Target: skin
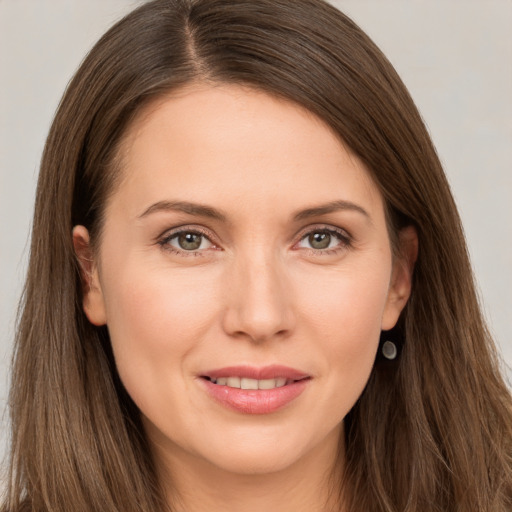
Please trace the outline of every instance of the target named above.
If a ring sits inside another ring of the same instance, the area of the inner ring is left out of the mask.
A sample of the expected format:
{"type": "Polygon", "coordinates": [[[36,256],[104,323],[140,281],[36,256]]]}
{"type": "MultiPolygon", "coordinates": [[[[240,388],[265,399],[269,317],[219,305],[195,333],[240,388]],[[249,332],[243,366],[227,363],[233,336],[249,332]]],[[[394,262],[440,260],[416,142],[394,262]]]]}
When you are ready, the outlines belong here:
{"type": "Polygon", "coordinates": [[[125,387],[141,411],[160,475],[176,510],[297,511],[329,510],[327,476],[333,472],[344,418],[365,387],[374,362],[380,331],[394,326],[410,294],[412,267],[416,252],[416,237],[411,228],[400,234],[403,258],[393,259],[386,224],[382,197],[364,165],[349,151],[323,122],[299,106],[246,87],[195,85],[154,102],[132,124],[122,144],[122,180],[107,202],[104,228],[97,252],[92,253],[86,227],[76,226],[72,237],[84,274],[84,312],[94,325],[108,325],[118,371],[125,387]],[[205,391],[200,378],[207,370],[242,364],[256,367],[279,363],[299,370],[311,376],[303,393],[284,408],[271,414],[253,415],[231,410],[213,400],[205,391]],[[178,211],[162,204],[177,201],[204,205],[223,214],[218,219],[196,211],[178,211]],[[199,232],[200,249],[187,251],[181,247],[176,230],[199,232]],[[344,201],[343,208],[298,214],[323,205],[344,201]],[[321,249],[311,236],[315,233],[331,241],[321,249]]]}

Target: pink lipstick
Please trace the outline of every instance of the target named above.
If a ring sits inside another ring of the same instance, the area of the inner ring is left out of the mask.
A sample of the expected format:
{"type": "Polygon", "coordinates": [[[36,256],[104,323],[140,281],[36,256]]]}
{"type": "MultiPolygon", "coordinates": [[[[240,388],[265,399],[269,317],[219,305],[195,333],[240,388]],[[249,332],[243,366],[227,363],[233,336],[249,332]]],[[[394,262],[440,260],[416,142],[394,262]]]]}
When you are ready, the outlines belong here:
{"type": "Polygon", "coordinates": [[[268,414],[276,411],[286,406],[296,398],[304,391],[311,379],[310,375],[291,368],[279,365],[274,365],[258,368],[247,366],[235,366],[212,370],[201,375],[201,381],[207,393],[219,403],[229,408],[245,414],[268,414]]]}

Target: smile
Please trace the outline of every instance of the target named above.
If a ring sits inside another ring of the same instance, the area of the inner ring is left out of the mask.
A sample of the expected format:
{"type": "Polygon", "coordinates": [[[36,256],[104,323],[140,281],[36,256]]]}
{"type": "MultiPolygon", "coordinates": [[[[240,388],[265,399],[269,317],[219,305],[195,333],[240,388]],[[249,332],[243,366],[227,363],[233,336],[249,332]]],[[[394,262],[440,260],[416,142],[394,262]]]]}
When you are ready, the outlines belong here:
{"type": "Polygon", "coordinates": [[[302,372],[283,366],[274,365],[261,368],[256,368],[244,366],[224,368],[208,372],[199,379],[203,384],[203,388],[209,397],[219,404],[232,410],[245,414],[267,414],[275,412],[283,408],[298,398],[309,385],[312,380],[311,376],[302,372]]]}
{"type": "Polygon", "coordinates": [[[284,378],[270,379],[260,379],[262,380],[242,377],[220,377],[216,379],[210,379],[210,381],[217,385],[247,390],[268,390],[282,387],[295,381],[284,378]]]}

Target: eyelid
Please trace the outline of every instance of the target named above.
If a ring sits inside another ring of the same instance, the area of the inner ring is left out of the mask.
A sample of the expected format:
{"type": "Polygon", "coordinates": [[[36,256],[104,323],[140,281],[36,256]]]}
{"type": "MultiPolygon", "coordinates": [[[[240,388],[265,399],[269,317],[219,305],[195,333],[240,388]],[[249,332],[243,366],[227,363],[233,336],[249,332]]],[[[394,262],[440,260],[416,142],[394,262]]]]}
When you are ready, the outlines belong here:
{"type": "Polygon", "coordinates": [[[214,241],[214,237],[210,231],[201,226],[187,224],[165,230],[161,235],[156,238],[156,243],[166,250],[179,254],[187,256],[194,255],[200,255],[210,249],[220,249],[219,245],[214,241]],[[203,236],[205,238],[213,245],[207,249],[194,250],[188,251],[180,249],[170,245],[169,241],[182,233],[191,233],[203,236]]]}
{"type": "Polygon", "coordinates": [[[308,226],[300,231],[296,237],[296,240],[293,245],[293,248],[309,250],[318,254],[331,252],[351,247],[353,240],[352,235],[345,229],[328,224],[315,224],[317,225],[308,226]],[[340,239],[341,247],[329,248],[323,249],[303,248],[297,247],[299,243],[314,232],[321,232],[324,231],[335,235],[340,239]]]}
{"type": "MultiPolygon", "coordinates": [[[[161,235],[156,238],[156,243],[164,249],[174,253],[187,256],[196,255],[204,255],[204,253],[212,249],[217,250],[222,250],[211,231],[199,225],[194,225],[186,224],[165,230],[161,235]],[[182,233],[194,233],[203,236],[213,245],[209,248],[189,251],[183,250],[170,245],[169,241],[182,233]]],[[[345,229],[329,224],[315,224],[302,229],[294,238],[293,249],[299,249],[308,250],[318,255],[337,252],[341,250],[351,248],[354,237],[345,229]],[[339,246],[323,249],[303,248],[297,246],[306,237],[315,232],[321,232],[323,231],[335,235],[340,241],[339,246]]]]}

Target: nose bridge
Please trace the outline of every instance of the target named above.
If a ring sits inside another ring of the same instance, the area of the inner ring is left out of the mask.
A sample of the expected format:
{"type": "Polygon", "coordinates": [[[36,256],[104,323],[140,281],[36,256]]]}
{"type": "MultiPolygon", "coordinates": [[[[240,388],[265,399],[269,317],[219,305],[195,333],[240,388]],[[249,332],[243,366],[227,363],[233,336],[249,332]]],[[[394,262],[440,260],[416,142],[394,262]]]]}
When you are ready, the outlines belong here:
{"type": "Polygon", "coordinates": [[[293,316],[291,304],[291,292],[286,272],[285,263],[279,255],[267,248],[254,249],[239,255],[234,264],[233,272],[230,277],[230,296],[225,318],[225,325],[226,331],[233,335],[244,335],[255,341],[263,341],[277,335],[284,335],[290,332],[293,327],[293,316]]]}

